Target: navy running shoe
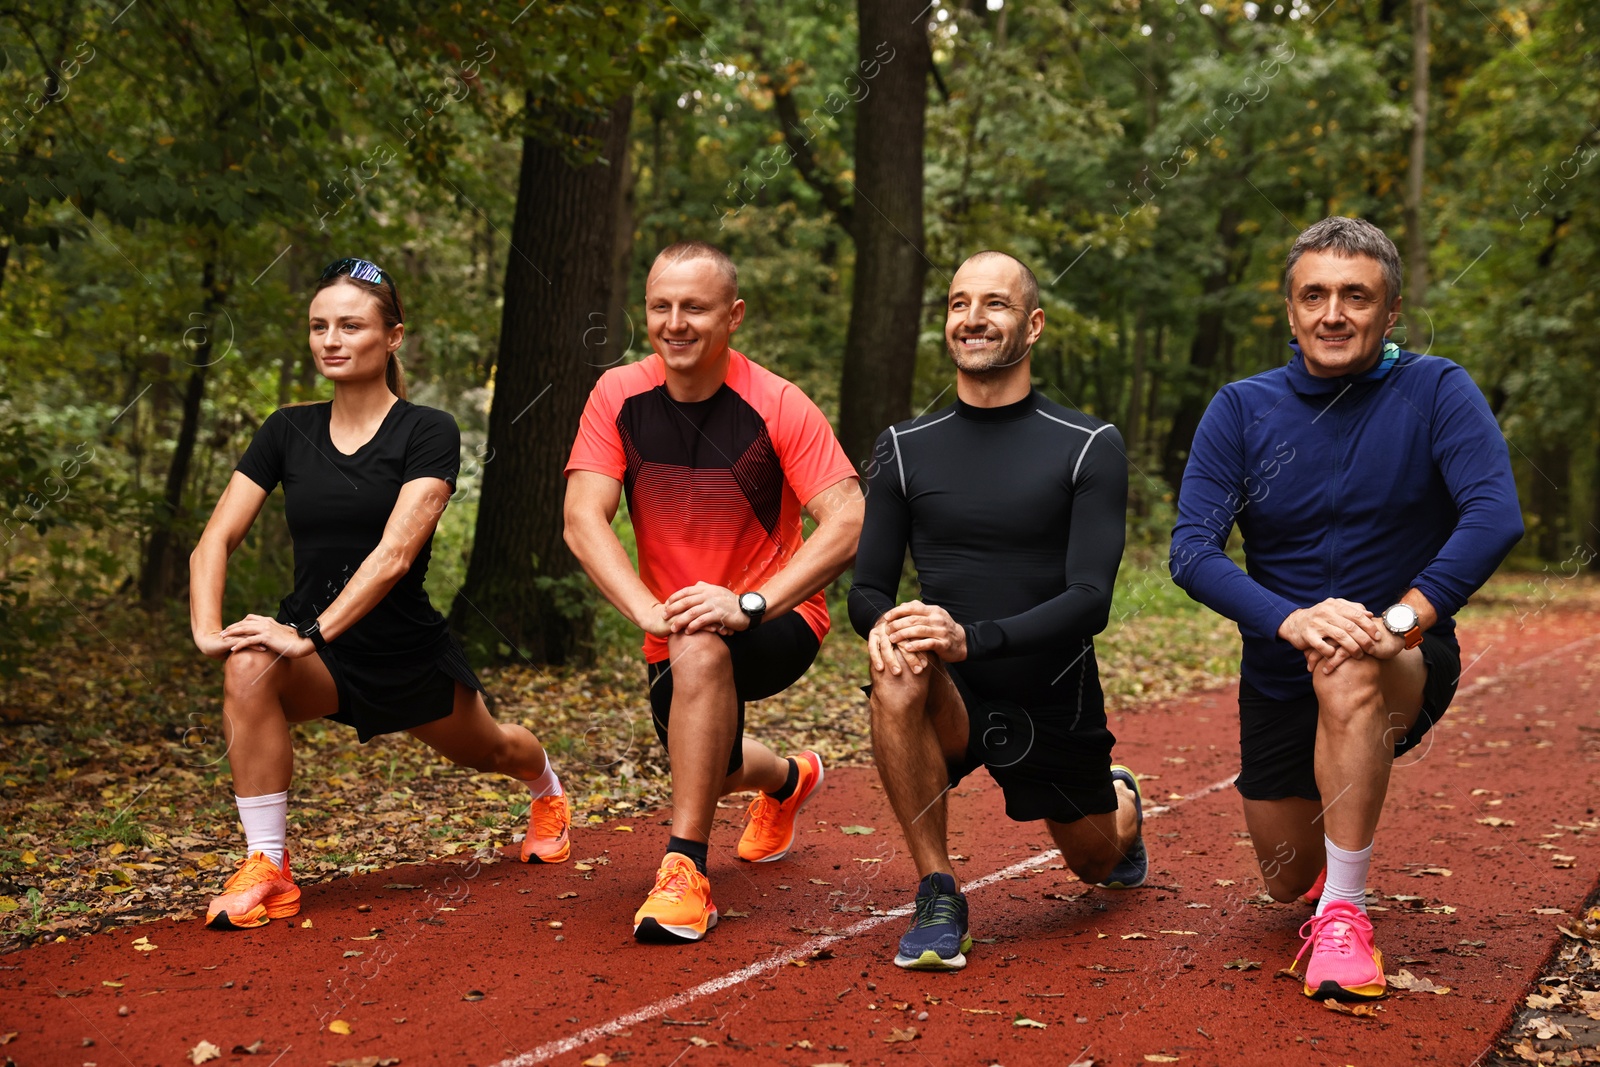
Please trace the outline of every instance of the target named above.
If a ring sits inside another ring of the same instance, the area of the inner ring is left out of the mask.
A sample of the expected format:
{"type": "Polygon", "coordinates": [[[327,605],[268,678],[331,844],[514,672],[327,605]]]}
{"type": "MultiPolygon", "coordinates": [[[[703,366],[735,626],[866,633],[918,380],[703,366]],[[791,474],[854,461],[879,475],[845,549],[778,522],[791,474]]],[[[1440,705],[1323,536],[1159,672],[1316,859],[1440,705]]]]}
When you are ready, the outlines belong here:
{"type": "Polygon", "coordinates": [[[1143,885],[1148,875],[1149,865],[1148,856],[1142,836],[1142,793],[1134,771],[1125,766],[1113,765],[1111,769],[1113,780],[1120,780],[1126,783],[1134,795],[1136,820],[1136,834],[1135,839],[1122,858],[1105,880],[1099,883],[1100,888],[1115,889],[1131,889],[1143,885]]]}
{"type": "Polygon", "coordinates": [[[914,902],[914,916],[912,926],[900,940],[894,963],[903,969],[958,971],[966,966],[966,952],[970,951],[973,943],[968,930],[968,907],[965,895],[957,891],[955,880],[950,874],[936,872],[921,880],[914,902]]]}

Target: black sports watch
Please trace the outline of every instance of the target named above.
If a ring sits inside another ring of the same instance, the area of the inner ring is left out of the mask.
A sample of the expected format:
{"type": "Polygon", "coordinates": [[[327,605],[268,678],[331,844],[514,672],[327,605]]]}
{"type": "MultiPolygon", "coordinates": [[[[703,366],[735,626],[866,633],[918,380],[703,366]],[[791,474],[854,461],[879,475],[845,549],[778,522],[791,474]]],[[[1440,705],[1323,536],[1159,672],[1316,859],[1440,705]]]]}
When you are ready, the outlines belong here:
{"type": "Polygon", "coordinates": [[[746,592],[740,596],[738,601],[740,609],[749,619],[749,628],[753,629],[759,625],[767,608],[767,603],[764,597],[756,592],[746,592]]]}
{"type": "Polygon", "coordinates": [[[322,635],[319,618],[313,618],[310,622],[294,623],[294,628],[300,637],[311,640],[316,651],[320,652],[327,648],[327,643],[322,635]]]}

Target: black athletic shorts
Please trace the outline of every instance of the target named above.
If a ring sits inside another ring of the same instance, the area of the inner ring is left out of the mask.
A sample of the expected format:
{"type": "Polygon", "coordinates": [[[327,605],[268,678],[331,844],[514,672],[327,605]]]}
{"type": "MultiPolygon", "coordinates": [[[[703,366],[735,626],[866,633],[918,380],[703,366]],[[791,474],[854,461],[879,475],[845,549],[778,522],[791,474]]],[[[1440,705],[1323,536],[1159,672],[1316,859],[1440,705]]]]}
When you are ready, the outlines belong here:
{"type": "MultiPolygon", "coordinates": [[[[790,612],[749,629],[723,636],[731,657],[738,704],[737,729],[729,758],[728,775],[742,767],[742,742],[745,718],[745,703],[769,697],[785,690],[806,673],[820,649],[820,640],[799,612],[790,612]]],[[[670,659],[646,663],[652,721],[663,748],[667,747],[673,688],[670,659]]]]}
{"type": "MultiPolygon", "coordinates": [[[[351,653],[333,641],[317,653],[332,678],[338,697],[338,710],[326,718],[355,728],[360,742],[365,743],[378,735],[407,731],[453,714],[457,684],[488,696],[455,636],[446,633],[424,649],[384,654],[351,653]]],[[[293,626],[286,608],[281,605],[276,621],[293,626]]]]}
{"type": "MultiPolygon", "coordinates": [[[[1239,697],[1241,770],[1234,786],[1245,799],[1268,800],[1291,798],[1322,799],[1315,780],[1314,751],[1319,706],[1314,694],[1288,701],[1275,700],[1241,680],[1239,697]]],[[[1416,746],[1447,709],[1456,692],[1461,672],[1459,646],[1436,635],[1425,634],[1420,647],[1427,670],[1421,712],[1411,730],[1394,744],[1396,757],[1416,746]]]]}
{"type": "Polygon", "coordinates": [[[1008,819],[1025,822],[1046,819],[1067,824],[1088,815],[1114,812],[1118,805],[1110,770],[1115,737],[1108,727],[1092,642],[1084,641],[1081,653],[1074,651],[1063,671],[1060,653],[1049,655],[1047,669],[1005,661],[948,664],[948,672],[967,709],[969,728],[968,747],[964,759],[949,767],[952,787],[979,766],[984,766],[1003,791],[1008,819]]]}

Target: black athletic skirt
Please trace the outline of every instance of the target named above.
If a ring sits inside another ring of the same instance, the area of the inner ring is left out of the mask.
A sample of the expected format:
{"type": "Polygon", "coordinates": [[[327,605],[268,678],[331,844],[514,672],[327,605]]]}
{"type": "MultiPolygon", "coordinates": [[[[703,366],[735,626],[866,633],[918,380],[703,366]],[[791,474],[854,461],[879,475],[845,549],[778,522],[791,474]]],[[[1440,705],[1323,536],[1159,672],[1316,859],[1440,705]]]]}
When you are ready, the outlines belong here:
{"type": "MultiPolygon", "coordinates": [[[[338,695],[339,710],[327,718],[354,727],[362,744],[381,734],[405,731],[449,716],[453,712],[456,683],[483,694],[485,690],[457,641],[447,631],[432,647],[380,654],[355,653],[340,649],[336,640],[318,653],[333,679],[338,695]]],[[[277,620],[292,625],[285,617],[277,620]]]]}

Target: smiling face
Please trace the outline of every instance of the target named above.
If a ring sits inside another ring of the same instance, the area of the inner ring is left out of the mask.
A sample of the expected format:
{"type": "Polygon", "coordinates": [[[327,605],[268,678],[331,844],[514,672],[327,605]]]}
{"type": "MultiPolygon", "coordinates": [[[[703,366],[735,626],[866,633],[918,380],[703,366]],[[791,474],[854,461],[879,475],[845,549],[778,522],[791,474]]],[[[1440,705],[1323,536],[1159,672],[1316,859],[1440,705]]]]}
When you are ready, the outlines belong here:
{"type": "Polygon", "coordinates": [[[977,376],[992,375],[1023,363],[1043,330],[1044,312],[1039,308],[1027,309],[1024,293],[1024,280],[1020,266],[1006,255],[978,256],[962,265],[952,280],[947,305],[945,336],[950,357],[960,372],[977,376]]]}
{"type": "Polygon", "coordinates": [[[737,296],[733,283],[711,258],[702,257],[666,262],[658,260],[646,282],[647,332],[653,348],[665,361],[669,372],[689,376],[714,368],[727,356],[730,339],[741,323],[746,305],[737,296]]]}
{"type": "Polygon", "coordinates": [[[385,375],[389,354],[399,347],[404,335],[403,323],[386,329],[374,297],[353,284],[339,283],[323,289],[314,296],[309,311],[309,343],[320,373],[331,381],[360,381],[385,375]]]}
{"type": "Polygon", "coordinates": [[[1387,293],[1381,263],[1365,255],[1346,256],[1330,251],[1306,252],[1294,266],[1287,303],[1288,322],[1302,352],[1307,370],[1316,377],[1335,377],[1370,370],[1380,358],[1384,339],[1399,317],[1400,299],[1387,293]]]}

